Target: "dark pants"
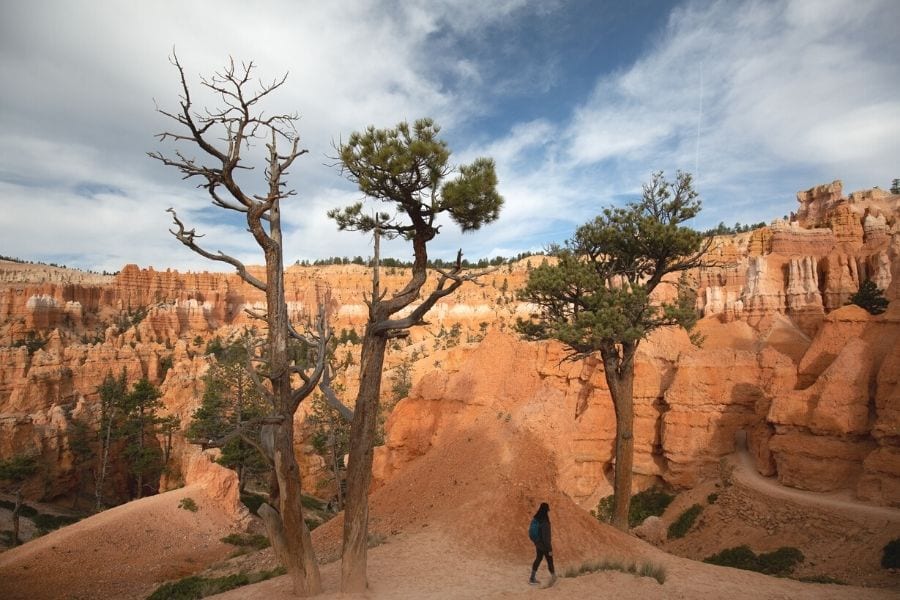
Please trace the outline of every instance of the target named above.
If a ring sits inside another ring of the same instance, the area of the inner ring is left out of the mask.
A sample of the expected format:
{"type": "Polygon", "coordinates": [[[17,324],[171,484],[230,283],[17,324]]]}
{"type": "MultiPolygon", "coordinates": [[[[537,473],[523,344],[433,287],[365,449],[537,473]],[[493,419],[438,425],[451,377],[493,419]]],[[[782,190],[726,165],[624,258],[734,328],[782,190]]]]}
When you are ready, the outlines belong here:
{"type": "Polygon", "coordinates": [[[536,572],[538,569],[543,558],[547,557],[546,558],[548,569],[551,574],[554,574],[555,572],[552,555],[543,551],[536,546],[536,557],[533,563],[532,568],[532,572],[536,572]]]}

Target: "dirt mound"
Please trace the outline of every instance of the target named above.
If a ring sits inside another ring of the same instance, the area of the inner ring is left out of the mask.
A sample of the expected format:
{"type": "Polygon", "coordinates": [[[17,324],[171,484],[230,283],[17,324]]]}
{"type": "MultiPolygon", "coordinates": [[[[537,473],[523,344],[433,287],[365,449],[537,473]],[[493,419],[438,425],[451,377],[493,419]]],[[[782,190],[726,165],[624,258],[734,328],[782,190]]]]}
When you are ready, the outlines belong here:
{"type": "Polygon", "coordinates": [[[210,498],[201,484],[197,483],[177,490],[131,502],[93,516],[0,554],[0,598],[7,600],[33,600],[67,598],[144,598],[161,582],[192,574],[227,556],[234,548],[219,539],[235,531],[237,524],[221,507],[221,502],[210,498]],[[183,498],[191,498],[197,504],[197,512],[178,507],[183,498]]]}
{"type": "MultiPolygon", "coordinates": [[[[383,537],[438,528],[449,538],[483,556],[527,562],[533,555],[533,546],[527,536],[528,525],[539,504],[546,501],[550,504],[554,551],[558,564],[579,564],[585,560],[610,557],[629,560],[655,551],[643,543],[608,526],[600,524],[557,488],[554,460],[549,449],[531,431],[511,425],[502,427],[477,425],[444,431],[429,452],[410,463],[398,474],[370,497],[370,530],[383,537]]],[[[339,554],[342,519],[337,518],[317,529],[313,534],[321,559],[335,559],[339,554]]]]}

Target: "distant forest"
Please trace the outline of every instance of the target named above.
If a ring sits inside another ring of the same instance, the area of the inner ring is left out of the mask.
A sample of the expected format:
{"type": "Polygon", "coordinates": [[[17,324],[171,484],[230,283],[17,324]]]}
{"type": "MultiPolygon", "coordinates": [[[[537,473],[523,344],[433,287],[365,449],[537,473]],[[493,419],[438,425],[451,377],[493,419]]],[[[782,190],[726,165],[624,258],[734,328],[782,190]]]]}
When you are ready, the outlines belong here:
{"type": "MultiPolygon", "coordinates": [[[[352,258],[335,256],[315,260],[301,259],[296,260],[294,264],[298,266],[315,266],[348,265],[372,266],[373,259],[369,257],[356,256],[352,258]]],[[[541,253],[533,252],[523,252],[511,257],[498,256],[489,259],[483,258],[476,261],[462,260],[462,268],[481,268],[494,267],[512,263],[541,253]]],[[[704,236],[729,235],[746,232],[767,226],[765,222],[744,225],[737,221],[733,226],[727,226],[724,222],[720,222],[717,227],[703,231],[704,236]]],[[[67,269],[67,265],[48,262],[26,260],[15,257],[0,255],[0,259],[23,264],[34,264],[67,269]]],[[[412,262],[389,257],[381,258],[381,266],[388,268],[412,268],[412,262]]],[[[428,267],[442,269],[455,267],[454,261],[447,261],[440,259],[428,260],[428,267]]],[[[119,272],[99,272],[87,269],[79,269],[86,272],[109,276],[115,276],[119,272]]]]}

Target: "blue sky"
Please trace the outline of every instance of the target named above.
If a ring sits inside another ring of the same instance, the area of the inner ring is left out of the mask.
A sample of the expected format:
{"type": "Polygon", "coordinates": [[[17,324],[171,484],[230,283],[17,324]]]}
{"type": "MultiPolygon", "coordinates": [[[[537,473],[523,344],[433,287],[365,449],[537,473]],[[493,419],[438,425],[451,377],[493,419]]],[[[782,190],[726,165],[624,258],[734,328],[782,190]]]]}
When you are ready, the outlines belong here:
{"type": "MultiPolygon", "coordinates": [[[[877,186],[885,188],[900,174],[900,58],[900,2],[888,0],[552,2],[457,0],[310,2],[162,1],[137,4],[107,0],[3,3],[0,31],[0,254],[101,270],[117,270],[127,263],[196,270],[221,270],[183,248],[168,233],[167,207],[174,206],[188,226],[206,234],[206,245],[258,265],[262,258],[238,221],[211,207],[203,194],[144,154],[160,148],[152,135],[168,127],[153,105],[176,106],[178,75],[166,60],[174,46],[192,81],[221,67],[229,56],[256,62],[265,80],[289,71],[287,83],[266,109],[299,112],[302,143],[308,150],[288,179],[298,193],[283,209],[286,222],[285,261],[371,254],[370,240],[360,234],[338,232],[325,211],[361,199],[332,164],[333,143],[370,124],[383,127],[429,115],[438,120],[459,164],[484,155],[495,157],[506,206],[497,223],[463,236],[448,221],[431,247],[432,256],[450,259],[460,247],[470,259],[537,250],[565,238],[604,207],[634,199],[654,170],[693,172],[705,208],[693,225],[703,229],[719,223],[770,221],[794,210],[796,191],[841,178],[847,191],[877,186]]],[[[410,251],[397,241],[385,253],[405,259],[410,251]]]]}

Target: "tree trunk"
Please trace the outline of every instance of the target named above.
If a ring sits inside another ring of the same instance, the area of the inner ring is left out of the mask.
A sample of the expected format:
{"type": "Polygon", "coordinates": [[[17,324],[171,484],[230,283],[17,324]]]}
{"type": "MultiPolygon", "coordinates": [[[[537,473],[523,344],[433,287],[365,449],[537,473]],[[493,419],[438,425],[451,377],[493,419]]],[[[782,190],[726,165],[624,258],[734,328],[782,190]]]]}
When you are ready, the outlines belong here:
{"type": "Polygon", "coordinates": [[[20,514],[20,512],[22,501],[22,488],[17,488],[15,495],[15,500],[14,509],[12,513],[12,524],[13,528],[12,533],[12,547],[19,545],[20,514]]]}
{"type": "MultiPolygon", "coordinates": [[[[293,419],[287,419],[276,431],[275,456],[275,468],[280,492],[279,501],[278,528],[267,522],[267,531],[281,535],[285,551],[280,558],[283,565],[291,576],[295,594],[302,596],[311,596],[321,593],[322,589],[319,569],[314,554],[309,530],[303,519],[299,468],[295,458],[293,444],[293,419]]],[[[279,543],[277,538],[271,538],[276,551],[279,543]]]]}
{"type": "Polygon", "coordinates": [[[292,394],[290,363],[288,355],[289,319],[285,300],[279,205],[276,201],[270,213],[270,244],[264,245],[266,261],[266,286],[268,330],[267,337],[268,363],[276,411],[283,419],[275,431],[274,458],[274,470],[277,478],[279,493],[279,514],[287,551],[282,562],[292,579],[295,594],[302,596],[316,595],[322,591],[320,574],[311,541],[310,533],[304,521],[301,500],[301,482],[299,469],[294,452],[293,417],[296,411],[292,394]]]}
{"type": "Polygon", "coordinates": [[[633,381],[634,373],[633,358],[636,347],[629,347],[624,350],[621,362],[616,357],[603,356],[605,375],[613,401],[616,417],[616,441],[613,508],[611,524],[620,530],[627,531],[629,527],[628,520],[631,496],[634,446],[633,424],[634,420],[633,393],[633,381]]]}
{"type": "Polygon", "coordinates": [[[333,418],[331,424],[332,430],[330,444],[332,467],[335,479],[337,491],[337,502],[336,511],[342,511],[344,503],[343,499],[342,482],[340,476],[340,471],[336,449],[337,443],[334,432],[335,424],[333,418]]]}
{"type": "Polygon", "coordinates": [[[341,579],[341,592],[346,593],[363,593],[366,588],[368,513],[368,493],[371,481],[373,454],[372,442],[375,434],[379,404],[383,363],[387,339],[380,335],[373,335],[371,322],[364,336],[361,357],[360,385],[351,426],[349,461],[347,468],[348,491],[345,500],[341,579]]]}
{"type": "Polygon", "coordinates": [[[105,436],[102,440],[101,461],[95,481],[95,488],[96,512],[102,511],[103,490],[109,458],[109,454],[111,441],[112,419],[111,414],[107,419],[105,436]]]}
{"type": "Polygon", "coordinates": [[[140,406],[139,411],[139,428],[138,441],[139,459],[141,463],[137,476],[137,491],[136,498],[138,499],[142,498],[143,488],[144,451],[144,415],[143,406],[140,406]]]}

